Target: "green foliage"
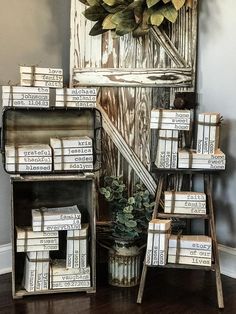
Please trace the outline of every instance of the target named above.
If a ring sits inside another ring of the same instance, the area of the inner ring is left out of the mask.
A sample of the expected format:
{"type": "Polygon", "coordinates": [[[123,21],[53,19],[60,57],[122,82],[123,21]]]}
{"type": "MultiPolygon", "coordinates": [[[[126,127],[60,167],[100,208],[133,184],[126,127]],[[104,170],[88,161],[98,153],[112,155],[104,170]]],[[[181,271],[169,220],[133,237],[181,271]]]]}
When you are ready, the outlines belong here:
{"type": "Polygon", "coordinates": [[[193,0],[78,0],[88,6],[84,12],[84,16],[91,21],[96,21],[96,24],[92,28],[90,32],[91,37],[111,30],[114,36],[114,37],[121,36],[131,32],[134,37],[145,36],[153,25],[160,26],[164,21],[175,22],[178,16],[178,11],[184,6],[192,7],[193,0]]]}
{"type": "Polygon", "coordinates": [[[143,232],[147,230],[148,222],[150,221],[152,213],[154,206],[153,198],[143,184],[139,183],[135,185],[134,192],[132,196],[128,197],[127,188],[123,182],[121,177],[110,176],[104,178],[104,186],[99,189],[100,192],[109,203],[109,207],[112,212],[113,221],[112,222],[112,233],[115,238],[126,240],[132,240],[142,237],[143,232]]]}

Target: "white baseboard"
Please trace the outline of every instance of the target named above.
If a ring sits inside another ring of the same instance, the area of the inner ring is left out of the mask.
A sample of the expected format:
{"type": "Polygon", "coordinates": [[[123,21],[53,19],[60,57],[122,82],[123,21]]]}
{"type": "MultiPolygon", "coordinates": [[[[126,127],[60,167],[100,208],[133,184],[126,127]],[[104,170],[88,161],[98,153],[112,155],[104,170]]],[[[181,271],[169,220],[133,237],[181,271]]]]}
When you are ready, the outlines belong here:
{"type": "Polygon", "coordinates": [[[218,246],[219,250],[220,262],[220,267],[221,273],[232,278],[236,279],[236,248],[234,248],[226,246],[219,244],[218,246]]]}
{"type": "MultiPolygon", "coordinates": [[[[221,273],[232,278],[236,278],[236,248],[233,248],[219,244],[220,265],[221,273]]],[[[9,244],[0,245],[0,274],[3,274],[8,273],[12,271],[12,262],[11,247],[12,249],[11,243],[7,243],[9,244]]]]}
{"type": "Polygon", "coordinates": [[[12,247],[11,243],[7,243],[9,244],[0,245],[0,274],[3,274],[8,273],[12,271],[12,252],[11,254],[12,247]]]}

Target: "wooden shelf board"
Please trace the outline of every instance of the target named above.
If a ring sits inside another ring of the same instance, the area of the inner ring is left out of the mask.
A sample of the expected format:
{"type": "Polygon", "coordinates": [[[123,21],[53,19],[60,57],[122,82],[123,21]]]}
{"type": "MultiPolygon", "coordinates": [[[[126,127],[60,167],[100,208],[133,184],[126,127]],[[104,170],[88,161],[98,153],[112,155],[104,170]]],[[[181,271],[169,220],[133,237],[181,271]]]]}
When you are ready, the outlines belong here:
{"type": "Polygon", "coordinates": [[[167,263],[169,264],[164,265],[152,266],[146,265],[149,267],[166,268],[176,268],[183,269],[200,270],[214,270],[215,268],[213,263],[211,266],[192,265],[184,264],[167,263]]]}
{"type": "Polygon", "coordinates": [[[194,219],[209,219],[209,215],[202,215],[186,214],[178,214],[172,213],[174,214],[170,213],[157,213],[157,217],[162,218],[169,218],[173,217],[173,218],[194,219]]]}
{"type": "Polygon", "coordinates": [[[73,292],[79,292],[94,293],[96,292],[96,288],[94,287],[81,288],[83,287],[79,288],[69,288],[55,289],[51,289],[39,291],[28,292],[24,289],[21,289],[17,290],[13,296],[13,298],[21,298],[25,296],[39,295],[48,294],[73,292]]]}
{"type": "Polygon", "coordinates": [[[202,173],[217,173],[221,171],[224,171],[224,169],[208,169],[200,168],[202,169],[188,168],[178,168],[174,169],[162,168],[158,168],[153,164],[152,163],[150,171],[154,173],[158,173],[160,174],[162,173],[167,174],[165,173],[174,174],[180,172],[181,174],[181,172],[185,174],[202,173]]]}

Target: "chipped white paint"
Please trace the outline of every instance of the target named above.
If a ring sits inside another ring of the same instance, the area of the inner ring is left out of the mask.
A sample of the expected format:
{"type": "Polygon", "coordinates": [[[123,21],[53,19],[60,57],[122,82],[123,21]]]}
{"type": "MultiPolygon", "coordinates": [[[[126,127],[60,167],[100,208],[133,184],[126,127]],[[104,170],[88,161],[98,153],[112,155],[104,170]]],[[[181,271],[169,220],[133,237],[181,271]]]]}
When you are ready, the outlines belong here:
{"type": "Polygon", "coordinates": [[[103,123],[103,127],[106,132],[111,138],[114,144],[115,144],[119,151],[134,170],[136,174],[145,185],[149,191],[152,195],[155,195],[156,189],[157,186],[155,181],[152,176],[140,160],[136,154],[130,147],[126,142],[112,122],[109,118],[105,111],[99,106],[98,105],[98,109],[101,111],[102,115],[103,123]]]}
{"type": "Polygon", "coordinates": [[[140,273],[140,252],[137,246],[132,246],[127,248],[125,242],[119,241],[119,245],[115,245],[112,250],[109,250],[108,273],[109,271],[109,284],[116,286],[123,287],[131,287],[136,285],[139,283],[140,273]]]}
{"type": "Polygon", "coordinates": [[[118,68],[120,69],[108,68],[104,69],[100,68],[90,68],[88,69],[75,69],[73,77],[74,86],[79,86],[82,84],[88,86],[98,86],[141,87],[155,87],[192,86],[192,68],[184,68],[156,69],[155,68],[149,69],[140,69],[118,68]]]}
{"type": "MultiPolygon", "coordinates": [[[[148,128],[151,108],[157,106],[169,108],[173,101],[175,92],[184,90],[193,91],[195,87],[195,71],[197,22],[197,0],[193,0],[194,4],[194,10],[182,8],[176,23],[170,25],[164,30],[156,30],[154,37],[151,32],[143,39],[133,39],[130,34],[124,36],[119,39],[113,39],[109,32],[99,36],[92,37],[87,35],[90,28],[81,13],[84,9],[83,5],[77,0],[72,0],[71,19],[72,23],[71,56],[71,77],[74,85],[78,86],[95,85],[102,86],[99,97],[101,106],[123,138],[139,158],[143,165],[149,169],[151,160],[150,151],[150,137],[154,137],[148,128]],[[163,71],[167,74],[170,70],[170,80],[151,80],[149,75],[155,76],[163,71]],[[175,81],[172,71],[176,71],[175,81]],[[127,71],[134,71],[127,76],[127,71]],[[124,75],[120,75],[122,71],[124,75]]],[[[104,161],[106,174],[123,174],[128,180],[134,175],[109,138],[105,134],[104,145],[104,161]]],[[[151,150],[155,150],[154,145],[151,150]]]]}

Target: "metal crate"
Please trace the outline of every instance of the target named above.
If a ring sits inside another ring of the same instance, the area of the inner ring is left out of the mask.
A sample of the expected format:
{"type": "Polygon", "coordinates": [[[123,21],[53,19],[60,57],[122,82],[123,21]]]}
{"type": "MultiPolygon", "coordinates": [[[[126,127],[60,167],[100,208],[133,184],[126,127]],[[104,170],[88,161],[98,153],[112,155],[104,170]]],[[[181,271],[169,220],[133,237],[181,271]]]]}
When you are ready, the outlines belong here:
{"type": "MultiPolygon", "coordinates": [[[[11,108],[6,108],[3,112],[2,121],[2,133],[1,148],[3,156],[3,163],[5,168],[6,161],[5,154],[5,145],[12,145],[16,146],[28,144],[49,144],[50,140],[50,137],[62,137],[85,136],[89,136],[93,141],[94,163],[93,170],[87,171],[85,172],[91,172],[99,170],[101,166],[101,133],[101,113],[95,108],[90,109],[84,108],[79,109],[49,108],[45,109],[11,108]]],[[[58,171],[52,170],[53,175],[54,174],[82,172],[85,170],[78,170],[58,171]]],[[[40,174],[40,172],[28,172],[24,174],[40,174]]],[[[20,172],[7,172],[11,174],[16,174],[20,172]]]]}

